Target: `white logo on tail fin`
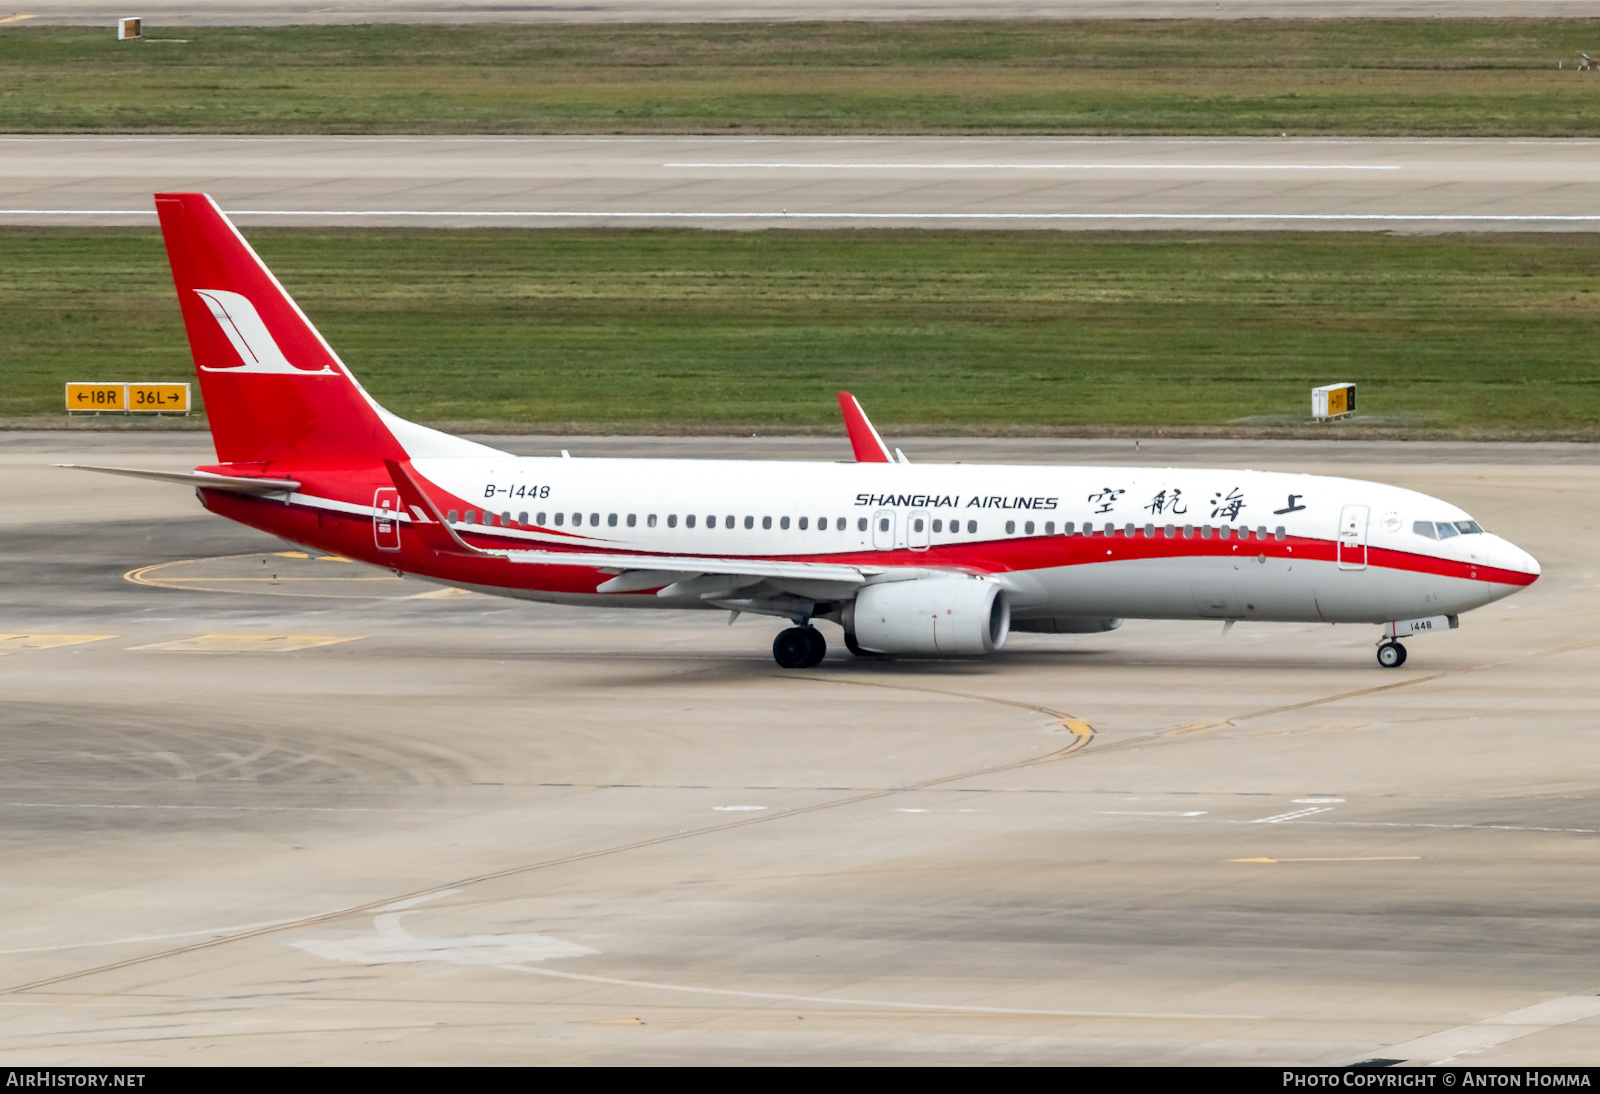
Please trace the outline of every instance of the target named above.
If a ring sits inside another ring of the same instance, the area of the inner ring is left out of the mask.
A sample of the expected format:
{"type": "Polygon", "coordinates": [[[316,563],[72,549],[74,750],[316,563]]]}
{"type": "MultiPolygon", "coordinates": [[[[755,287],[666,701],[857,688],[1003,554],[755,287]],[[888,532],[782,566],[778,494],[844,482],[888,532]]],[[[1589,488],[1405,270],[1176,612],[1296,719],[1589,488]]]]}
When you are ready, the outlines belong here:
{"type": "Polygon", "coordinates": [[[204,371],[238,373],[293,375],[299,376],[336,374],[327,366],[315,370],[296,368],[283,354],[256,310],[247,298],[239,294],[221,290],[197,290],[197,294],[201,296],[241,360],[243,366],[201,367],[204,371]]]}

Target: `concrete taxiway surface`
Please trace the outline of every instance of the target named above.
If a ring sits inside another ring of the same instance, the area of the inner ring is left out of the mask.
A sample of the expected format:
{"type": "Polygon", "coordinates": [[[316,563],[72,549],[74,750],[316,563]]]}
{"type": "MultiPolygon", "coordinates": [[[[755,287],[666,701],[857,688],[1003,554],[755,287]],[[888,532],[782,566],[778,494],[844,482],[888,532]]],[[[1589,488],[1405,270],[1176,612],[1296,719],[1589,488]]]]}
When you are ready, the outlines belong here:
{"type": "MultiPolygon", "coordinates": [[[[204,514],[184,489],[49,468],[57,459],[179,469],[211,457],[195,434],[0,434],[0,934],[0,1059],[10,1063],[824,1062],[1345,1063],[1356,1061],[1593,1064],[1600,1055],[1600,712],[1600,587],[1592,547],[1600,472],[1594,447],[1023,440],[895,440],[913,457],[1295,467],[1395,481],[1452,499],[1541,558],[1545,577],[1520,595],[1464,617],[1460,631],[1415,639],[1404,669],[1376,667],[1373,629],[1134,622],[1106,636],[1017,636],[1000,657],[971,663],[857,661],[836,646],[817,671],[782,673],[769,662],[770,620],[568,610],[452,593],[286,545],[204,514]]],[[[845,457],[843,439],[525,439],[499,442],[525,451],[845,457]]]]}
{"type": "Polygon", "coordinates": [[[1600,141],[1573,140],[806,138],[580,137],[0,137],[0,224],[153,224],[152,191],[205,190],[243,223],[435,226],[667,225],[720,228],[829,227],[1329,229],[1409,231],[1600,230],[1600,141]]]}
{"type": "MultiPolygon", "coordinates": [[[[1238,18],[1589,17],[1594,9],[1588,0],[1194,0],[1002,0],[977,6],[957,0],[909,0],[846,5],[835,0],[805,0],[779,3],[774,0],[623,0],[562,4],[500,4],[418,0],[237,0],[150,0],[138,6],[149,26],[187,26],[400,23],[612,23],[842,20],[1170,18],[1234,19],[1238,18]]],[[[41,24],[113,26],[126,9],[88,0],[36,0],[12,19],[41,24]]]]}

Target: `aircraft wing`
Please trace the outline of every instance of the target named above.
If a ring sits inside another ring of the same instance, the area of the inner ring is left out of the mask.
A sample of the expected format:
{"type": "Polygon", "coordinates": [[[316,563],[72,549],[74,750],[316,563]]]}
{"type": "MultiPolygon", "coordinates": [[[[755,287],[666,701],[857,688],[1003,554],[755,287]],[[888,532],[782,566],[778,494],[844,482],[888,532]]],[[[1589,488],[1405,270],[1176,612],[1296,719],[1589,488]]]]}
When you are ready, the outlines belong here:
{"type": "Polygon", "coordinates": [[[512,563],[593,567],[618,575],[597,587],[597,592],[626,592],[684,583],[699,577],[747,578],[745,585],[768,579],[791,582],[823,582],[857,588],[873,576],[884,573],[887,568],[828,563],[802,562],[781,560],[670,555],[647,555],[527,550],[511,550],[503,554],[512,563]]]}

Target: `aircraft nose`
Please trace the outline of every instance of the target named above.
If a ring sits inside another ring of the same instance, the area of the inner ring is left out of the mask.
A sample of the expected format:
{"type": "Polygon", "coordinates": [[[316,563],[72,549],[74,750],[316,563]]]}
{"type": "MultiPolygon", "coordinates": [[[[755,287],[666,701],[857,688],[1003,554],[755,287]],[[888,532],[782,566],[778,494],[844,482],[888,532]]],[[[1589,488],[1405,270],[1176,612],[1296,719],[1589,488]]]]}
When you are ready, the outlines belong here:
{"type": "Polygon", "coordinates": [[[1529,576],[1528,585],[1543,573],[1540,564],[1532,555],[1515,544],[1498,536],[1493,536],[1490,548],[1484,561],[1495,568],[1529,576]]]}

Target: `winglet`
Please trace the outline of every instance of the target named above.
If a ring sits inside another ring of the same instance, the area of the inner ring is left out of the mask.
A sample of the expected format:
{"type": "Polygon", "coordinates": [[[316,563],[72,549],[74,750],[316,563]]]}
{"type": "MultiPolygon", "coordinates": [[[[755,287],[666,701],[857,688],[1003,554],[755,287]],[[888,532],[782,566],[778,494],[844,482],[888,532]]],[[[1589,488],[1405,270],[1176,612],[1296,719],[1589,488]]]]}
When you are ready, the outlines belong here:
{"type": "Polygon", "coordinates": [[[464,554],[481,557],[504,557],[474,547],[466,543],[437,509],[432,500],[416,481],[408,462],[385,459],[384,463],[400,495],[402,503],[414,516],[409,525],[418,535],[424,546],[440,554],[464,554]]]}
{"type": "Polygon", "coordinates": [[[894,459],[884,442],[865,414],[856,398],[848,392],[840,391],[837,396],[848,432],[856,462],[893,463],[894,459]]]}

